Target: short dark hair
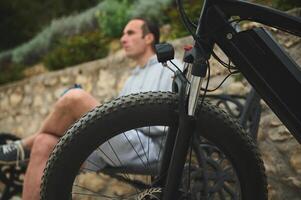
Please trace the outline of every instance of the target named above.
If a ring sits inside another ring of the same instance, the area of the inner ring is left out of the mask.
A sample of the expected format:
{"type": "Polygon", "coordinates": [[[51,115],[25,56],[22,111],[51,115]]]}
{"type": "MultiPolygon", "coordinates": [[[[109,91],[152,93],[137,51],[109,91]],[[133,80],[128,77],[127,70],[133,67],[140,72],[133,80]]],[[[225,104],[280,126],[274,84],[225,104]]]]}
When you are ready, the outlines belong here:
{"type": "Polygon", "coordinates": [[[159,27],[157,23],[148,19],[141,17],[137,17],[132,19],[133,20],[137,19],[138,20],[142,20],[144,23],[141,28],[142,28],[143,34],[143,38],[146,34],[150,33],[153,34],[154,38],[153,45],[152,43],[153,49],[156,43],[157,45],[160,41],[160,32],[159,27]]]}

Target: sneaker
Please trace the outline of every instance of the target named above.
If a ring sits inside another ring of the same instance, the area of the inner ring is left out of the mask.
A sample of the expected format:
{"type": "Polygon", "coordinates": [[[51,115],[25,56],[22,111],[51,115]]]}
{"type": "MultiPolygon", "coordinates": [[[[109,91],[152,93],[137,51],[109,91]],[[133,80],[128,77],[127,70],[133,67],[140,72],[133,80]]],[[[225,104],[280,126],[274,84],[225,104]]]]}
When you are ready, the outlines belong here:
{"type": "Polygon", "coordinates": [[[29,160],[30,151],[29,150],[24,148],[20,140],[8,144],[2,145],[0,145],[0,165],[11,165],[15,164],[18,165],[21,163],[29,160]]]}

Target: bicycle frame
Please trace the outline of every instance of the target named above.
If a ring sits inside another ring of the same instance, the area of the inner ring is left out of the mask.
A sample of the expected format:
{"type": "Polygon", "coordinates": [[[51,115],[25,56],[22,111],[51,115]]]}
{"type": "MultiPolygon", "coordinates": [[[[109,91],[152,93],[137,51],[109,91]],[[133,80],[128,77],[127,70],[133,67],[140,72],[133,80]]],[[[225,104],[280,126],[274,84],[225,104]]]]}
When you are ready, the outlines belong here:
{"type": "MultiPolygon", "coordinates": [[[[225,24],[225,19],[223,15],[230,16],[230,12],[243,18],[246,18],[285,30],[301,36],[301,19],[287,15],[278,11],[244,2],[228,0],[224,1],[218,0],[212,0],[212,6],[208,11],[208,24],[215,23],[225,27],[220,31],[213,33],[211,37],[215,39],[216,42],[238,68],[259,94],[267,103],[275,113],[291,132],[300,144],[301,142],[301,108],[299,103],[301,98],[296,96],[295,91],[301,90],[301,72],[298,66],[282,49],[264,29],[255,29],[237,33],[229,24],[225,24]],[[279,81],[282,80],[285,86],[279,81]]],[[[207,25],[208,31],[213,31],[211,27],[207,25]]]]}
{"type": "MultiPolygon", "coordinates": [[[[282,49],[265,30],[260,28],[241,32],[237,32],[229,22],[229,19],[233,16],[238,16],[242,19],[254,21],[261,23],[287,31],[299,36],[301,36],[301,19],[286,14],[273,9],[242,1],[236,0],[205,0],[199,21],[195,37],[196,42],[194,46],[194,61],[192,69],[192,75],[202,77],[207,69],[204,61],[209,59],[213,50],[213,45],[217,44],[232,61],[245,77],[291,132],[297,140],[301,143],[301,107],[299,103],[301,101],[301,97],[295,96],[295,91],[301,90],[301,72],[296,63],[286,55],[282,49]],[[282,86],[280,80],[284,82],[286,86],[282,86]]],[[[180,113],[179,128],[176,135],[170,140],[175,140],[172,153],[172,157],[163,163],[160,176],[166,177],[165,186],[162,199],[167,200],[174,199],[178,196],[176,192],[181,180],[181,176],[189,146],[189,142],[193,134],[194,128],[194,121],[187,114],[187,98],[184,91],[186,87],[184,80],[178,85],[180,96],[180,104],[186,107],[184,112],[180,105],[180,113]],[[163,169],[167,169],[169,163],[168,174],[166,176],[163,169]]]]}

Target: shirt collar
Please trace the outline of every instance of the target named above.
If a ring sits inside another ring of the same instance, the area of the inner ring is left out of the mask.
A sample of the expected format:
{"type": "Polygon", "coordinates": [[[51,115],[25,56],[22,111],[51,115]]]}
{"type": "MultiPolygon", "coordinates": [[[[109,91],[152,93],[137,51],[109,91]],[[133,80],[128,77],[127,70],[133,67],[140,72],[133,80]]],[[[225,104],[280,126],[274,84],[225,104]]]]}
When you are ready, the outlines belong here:
{"type": "Polygon", "coordinates": [[[157,56],[156,55],[152,55],[154,56],[150,57],[146,65],[144,66],[147,67],[158,63],[157,56]]]}
{"type": "Polygon", "coordinates": [[[158,63],[157,57],[158,56],[154,55],[150,57],[145,65],[143,66],[138,65],[137,67],[144,68],[158,63]]]}
{"type": "Polygon", "coordinates": [[[133,71],[133,74],[135,74],[139,72],[141,70],[148,67],[156,64],[159,63],[157,59],[157,57],[158,56],[155,55],[151,56],[146,64],[142,67],[138,65],[133,71]]]}

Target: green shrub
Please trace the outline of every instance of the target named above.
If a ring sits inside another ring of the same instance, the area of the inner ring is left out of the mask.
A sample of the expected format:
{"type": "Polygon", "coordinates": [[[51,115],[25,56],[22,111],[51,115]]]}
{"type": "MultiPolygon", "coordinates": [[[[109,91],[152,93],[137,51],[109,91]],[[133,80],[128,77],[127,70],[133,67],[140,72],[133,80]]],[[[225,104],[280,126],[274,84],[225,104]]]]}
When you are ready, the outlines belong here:
{"type": "MultiPolygon", "coordinates": [[[[167,39],[173,39],[189,35],[189,34],[181,20],[176,4],[172,4],[174,5],[167,7],[167,9],[163,11],[167,15],[167,19],[169,19],[164,23],[170,23],[172,28],[171,27],[171,32],[169,38],[167,39]]],[[[186,0],[188,1],[183,1],[184,7],[186,13],[190,19],[190,20],[196,24],[200,15],[201,9],[203,4],[203,0],[189,0],[191,1],[186,0]]]]}
{"type": "MultiPolygon", "coordinates": [[[[151,1],[147,0],[102,0],[98,5],[79,14],[61,18],[59,19],[54,19],[49,26],[45,27],[42,31],[29,41],[17,47],[11,51],[12,57],[12,62],[15,63],[25,65],[32,65],[40,61],[44,57],[46,53],[52,50],[52,44],[61,38],[80,34],[89,31],[93,31],[98,30],[100,26],[106,36],[115,38],[120,36],[122,34],[122,30],[127,22],[131,17],[142,16],[146,16],[150,18],[155,18],[161,20],[161,21],[167,18],[162,13],[162,9],[166,9],[172,0],[155,0],[151,1]]],[[[1,55],[0,57],[0,63],[1,61],[1,55]]]]}
{"type": "Polygon", "coordinates": [[[52,35],[48,28],[46,29],[45,29],[38,35],[34,38],[28,42],[21,45],[12,51],[12,59],[13,63],[19,64],[32,65],[38,62],[45,53],[49,48],[52,35]]]}
{"type": "Polygon", "coordinates": [[[12,63],[12,51],[10,50],[11,51],[7,51],[0,53],[0,68],[11,63],[12,63]]]}
{"type": "Polygon", "coordinates": [[[145,16],[150,19],[152,19],[162,24],[168,20],[166,17],[166,13],[164,12],[163,11],[167,9],[171,4],[174,1],[172,0],[151,0],[153,1],[147,0],[137,0],[133,3],[132,4],[130,13],[130,17],[141,17],[145,16]]]}
{"type": "Polygon", "coordinates": [[[46,67],[50,70],[55,70],[64,68],[85,62],[101,58],[107,55],[108,49],[107,45],[108,41],[100,32],[96,31],[97,32],[91,32],[85,33],[80,35],[62,39],[57,42],[54,46],[53,50],[48,53],[44,58],[43,61],[46,67]]]}
{"type": "Polygon", "coordinates": [[[284,11],[292,9],[297,7],[301,7],[301,1],[299,0],[254,0],[254,2],[260,4],[276,8],[277,9],[284,10],[284,11]]]}
{"type": "Polygon", "coordinates": [[[162,12],[162,11],[167,9],[170,4],[171,4],[172,0],[151,0],[153,1],[145,0],[103,0],[101,9],[97,12],[97,16],[100,28],[106,36],[116,38],[120,37],[123,29],[126,24],[131,18],[138,17],[145,17],[149,19],[155,20],[161,24],[169,20],[166,17],[166,13],[162,12]]]}
{"type": "Polygon", "coordinates": [[[21,65],[15,64],[8,64],[6,65],[1,65],[0,70],[1,71],[0,76],[0,85],[3,84],[18,80],[22,79],[24,77],[23,72],[23,71],[25,67],[21,65]]]}
{"type": "Polygon", "coordinates": [[[3,84],[21,79],[22,77],[23,79],[23,71],[24,67],[20,65],[13,64],[12,61],[12,56],[11,51],[7,51],[5,52],[0,54],[0,85],[3,84]]]}
{"type": "Polygon", "coordinates": [[[297,7],[301,7],[301,1],[299,0],[273,0],[273,2],[276,8],[283,10],[287,10],[297,7]]]}
{"type": "Polygon", "coordinates": [[[29,41],[19,46],[12,51],[13,56],[12,59],[14,63],[30,65],[34,64],[40,61],[41,59],[51,48],[52,43],[61,38],[64,37],[76,35],[85,32],[90,31],[94,31],[98,29],[98,26],[95,13],[101,6],[100,2],[98,5],[79,14],[52,20],[49,26],[48,26],[33,38],[29,41]]]}
{"type": "Polygon", "coordinates": [[[98,20],[100,29],[101,29],[105,36],[116,38],[121,36],[122,32],[122,31],[124,27],[128,21],[130,16],[129,13],[131,9],[131,4],[130,0],[106,0],[102,2],[102,6],[96,15],[98,20]]]}

